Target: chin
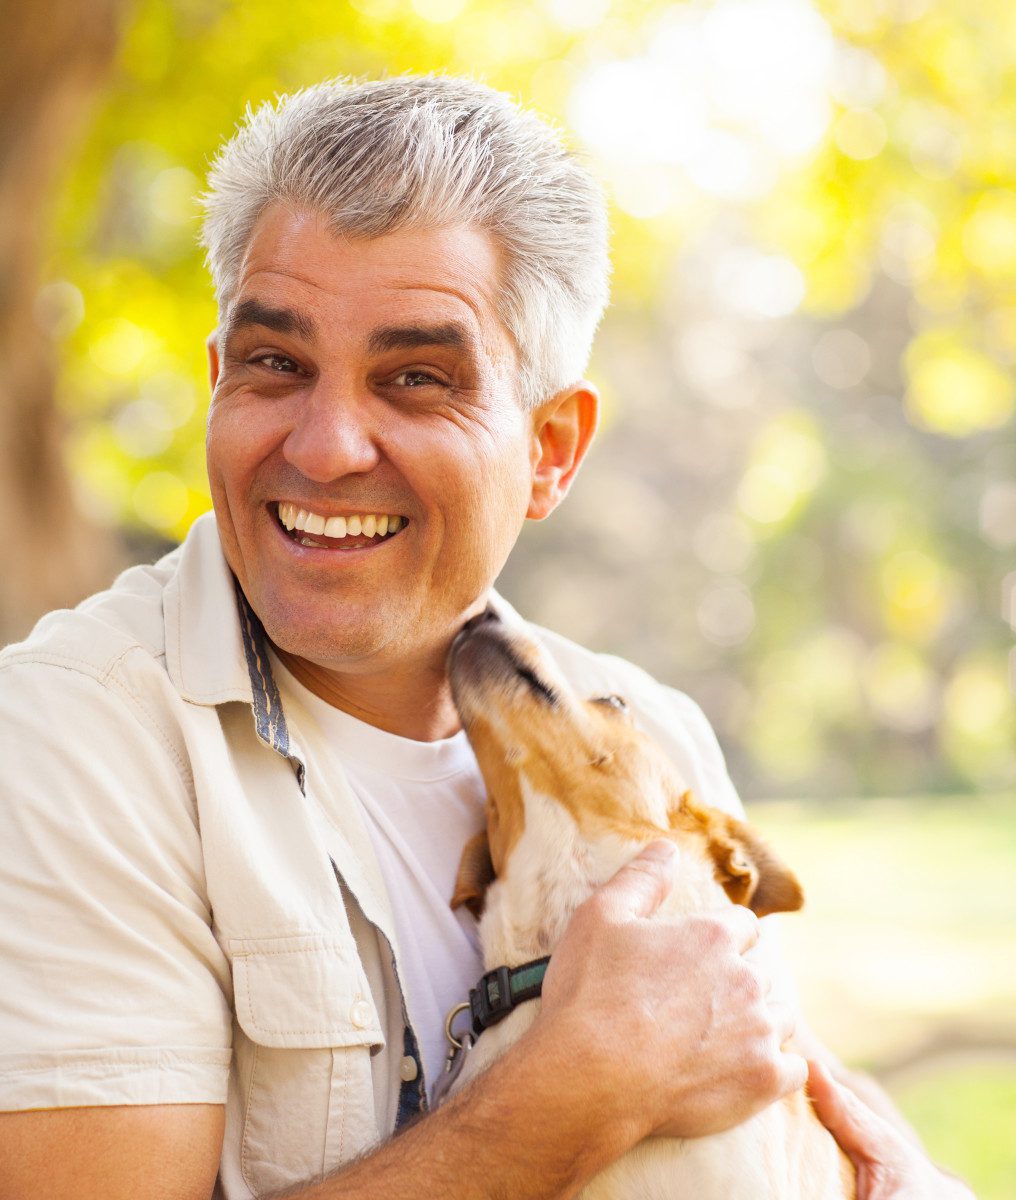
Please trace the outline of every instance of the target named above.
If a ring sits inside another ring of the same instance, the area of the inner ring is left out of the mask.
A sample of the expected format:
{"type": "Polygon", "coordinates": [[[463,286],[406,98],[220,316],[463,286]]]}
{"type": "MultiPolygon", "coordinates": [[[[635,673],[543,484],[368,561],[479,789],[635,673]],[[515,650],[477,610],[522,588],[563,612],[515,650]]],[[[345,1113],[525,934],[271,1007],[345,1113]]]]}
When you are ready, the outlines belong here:
{"type": "Polygon", "coordinates": [[[347,627],[340,630],[283,630],[278,639],[269,635],[276,646],[291,654],[330,670],[340,672],[358,662],[370,659],[384,653],[394,642],[393,632],[382,629],[351,629],[347,627]]]}
{"type": "Polygon", "coordinates": [[[304,611],[294,620],[286,605],[276,605],[269,601],[263,610],[259,609],[258,614],[272,643],[281,650],[327,668],[341,670],[347,665],[382,652],[397,639],[398,630],[390,614],[383,610],[366,613],[348,613],[341,604],[334,605],[328,615],[315,620],[304,611]]]}

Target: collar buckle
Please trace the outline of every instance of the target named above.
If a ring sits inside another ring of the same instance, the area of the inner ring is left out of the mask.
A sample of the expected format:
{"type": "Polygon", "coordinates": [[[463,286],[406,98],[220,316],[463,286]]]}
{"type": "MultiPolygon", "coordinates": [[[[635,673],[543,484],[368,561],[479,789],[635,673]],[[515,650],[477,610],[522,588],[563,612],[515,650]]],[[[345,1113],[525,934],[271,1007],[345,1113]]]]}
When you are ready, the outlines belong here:
{"type": "Polygon", "coordinates": [[[501,966],[485,974],[470,992],[470,1008],[474,1029],[478,1033],[502,1020],[514,1007],[511,996],[511,986],[509,972],[507,966],[501,966]]]}
{"type": "Polygon", "coordinates": [[[541,994],[543,980],[549,960],[549,956],[512,968],[501,966],[483,975],[475,988],[470,990],[469,1004],[473,1025],[473,1030],[477,1037],[486,1029],[501,1021],[518,1005],[541,994]]]}

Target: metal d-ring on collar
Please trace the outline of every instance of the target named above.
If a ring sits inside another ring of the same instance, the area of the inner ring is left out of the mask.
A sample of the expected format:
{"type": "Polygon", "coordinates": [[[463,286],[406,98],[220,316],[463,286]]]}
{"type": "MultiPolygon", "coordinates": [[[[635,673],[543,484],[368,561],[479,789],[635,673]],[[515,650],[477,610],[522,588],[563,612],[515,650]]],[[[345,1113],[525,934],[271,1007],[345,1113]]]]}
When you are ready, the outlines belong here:
{"type": "Polygon", "coordinates": [[[460,1012],[469,1011],[472,1019],[472,1031],[478,1037],[486,1029],[500,1022],[517,1006],[541,995],[544,977],[550,958],[546,956],[514,968],[502,966],[484,974],[469,994],[469,1002],[460,1004],[449,1013],[446,1022],[446,1034],[453,1047],[461,1048],[462,1042],[453,1033],[453,1022],[460,1012]]]}

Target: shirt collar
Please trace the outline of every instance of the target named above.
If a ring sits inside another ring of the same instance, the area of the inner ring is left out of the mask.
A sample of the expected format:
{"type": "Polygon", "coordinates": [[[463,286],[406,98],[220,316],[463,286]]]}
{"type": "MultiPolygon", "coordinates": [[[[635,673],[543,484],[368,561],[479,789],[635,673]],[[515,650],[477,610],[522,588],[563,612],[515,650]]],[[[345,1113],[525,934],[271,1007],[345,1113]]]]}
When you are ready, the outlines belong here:
{"type": "Polygon", "coordinates": [[[164,607],[167,671],[179,693],[187,702],[212,706],[232,701],[254,702],[248,658],[244,633],[238,614],[237,586],[221,549],[215,517],[210,513],[198,517],[177,553],[177,567],[164,592],[164,607]]]}
{"type": "Polygon", "coordinates": [[[292,762],[302,788],[305,769],[301,754],[292,743],[268,655],[268,640],[263,625],[248,603],[223,554],[213,513],[198,518],[178,552],[177,569],[165,589],[164,604],[167,670],[182,698],[191,703],[212,706],[236,700],[251,706],[258,738],[292,762]]]}

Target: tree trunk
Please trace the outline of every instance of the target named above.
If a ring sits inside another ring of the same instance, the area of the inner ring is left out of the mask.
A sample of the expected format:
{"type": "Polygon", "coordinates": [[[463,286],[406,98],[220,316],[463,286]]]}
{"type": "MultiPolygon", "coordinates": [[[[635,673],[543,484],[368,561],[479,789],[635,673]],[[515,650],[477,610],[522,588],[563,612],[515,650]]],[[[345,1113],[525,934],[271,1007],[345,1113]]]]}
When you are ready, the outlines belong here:
{"type": "Polygon", "coordinates": [[[49,228],[50,198],[61,168],[83,131],[85,118],[112,65],[126,0],[44,0],[42,4],[6,3],[0,49],[0,373],[0,510],[4,517],[0,547],[0,644],[23,635],[39,615],[51,608],[73,604],[108,581],[118,562],[115,534],[88,521],[77,506],[64,458],[62,420],[54,404],[55,350],[51,337],[35,315],[40,266],[49,228]]]}

